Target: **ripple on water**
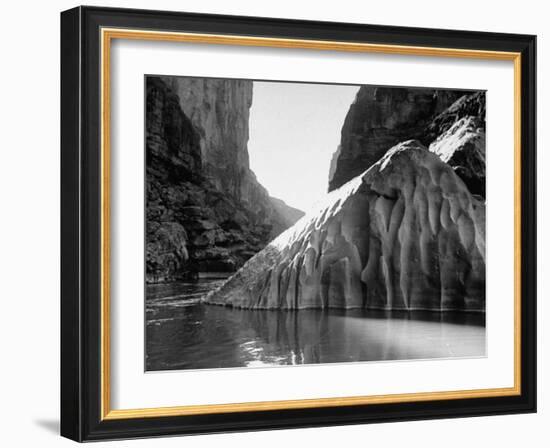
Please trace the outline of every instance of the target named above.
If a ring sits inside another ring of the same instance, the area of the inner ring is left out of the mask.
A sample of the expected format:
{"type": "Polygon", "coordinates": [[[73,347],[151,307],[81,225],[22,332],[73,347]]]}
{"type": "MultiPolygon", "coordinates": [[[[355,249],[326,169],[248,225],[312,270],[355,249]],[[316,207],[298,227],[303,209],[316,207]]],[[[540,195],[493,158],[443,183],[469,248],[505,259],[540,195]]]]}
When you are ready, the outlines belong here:
{"type": "Polygon", "coordinates": [[[146,301],[146,362],[147,370],[198,369],[241,367],[262,367],[327,363],[446,358],[479,357],[486,355],[485,314],[417,312],[390,312],[367,310],[302,310],[298,311],[242,310],[202,304],[200,298],[222,281],[209,279],[194,284],[163,285],[150,293],[146,301]]]}

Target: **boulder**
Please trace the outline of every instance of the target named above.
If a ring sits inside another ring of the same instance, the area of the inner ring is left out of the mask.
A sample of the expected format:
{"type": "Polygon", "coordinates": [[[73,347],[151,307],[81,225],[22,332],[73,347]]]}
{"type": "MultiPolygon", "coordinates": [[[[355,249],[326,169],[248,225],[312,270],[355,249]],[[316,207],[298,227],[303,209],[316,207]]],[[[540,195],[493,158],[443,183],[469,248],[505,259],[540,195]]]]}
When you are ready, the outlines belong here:
{"type": "Polygon", "coordinates": [[[306,215],[252,258],[224,284],[205,298],[206,303],[254,309],[351,308],[367,308],[391,310],[438,310],[483,311],[485,306],[485,204],[472,195],[464,183],[451,167],[417,141],[410,140],[393,147],[370,168],[327,195],[325,202],[317,210],[306,215]]]}
{"type": "Polygon", "coordinates": [[[187,235],[183,226],[175,222],[163,222],[159,223],[155,221],[150,224],[147,229],[146,246],[146,279],[148,283],[167,282],[189,278],[190,274],[188,270],[184,268],[189,256],[186,245],[187,243],[187,235]]]}

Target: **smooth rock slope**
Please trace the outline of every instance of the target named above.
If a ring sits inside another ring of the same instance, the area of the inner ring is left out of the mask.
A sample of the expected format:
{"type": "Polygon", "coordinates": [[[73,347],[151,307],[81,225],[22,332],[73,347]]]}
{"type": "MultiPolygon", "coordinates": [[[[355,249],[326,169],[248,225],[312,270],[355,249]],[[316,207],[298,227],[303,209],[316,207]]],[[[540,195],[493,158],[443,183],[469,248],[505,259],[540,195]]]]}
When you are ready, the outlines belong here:
{"type": "Polygon", "coordinates": [[[474,197],[453,169],[418,141],[410,140],[393,147],[369,169],[327,195],[326,200],[317,211],[307,215],[269,244],[249,261],[223,285],[204,299],[207,303],[246,308],[289,309],[314,308],[369,308],[399,310],[483,310],[485,305],[485,204],[474,197]]]}

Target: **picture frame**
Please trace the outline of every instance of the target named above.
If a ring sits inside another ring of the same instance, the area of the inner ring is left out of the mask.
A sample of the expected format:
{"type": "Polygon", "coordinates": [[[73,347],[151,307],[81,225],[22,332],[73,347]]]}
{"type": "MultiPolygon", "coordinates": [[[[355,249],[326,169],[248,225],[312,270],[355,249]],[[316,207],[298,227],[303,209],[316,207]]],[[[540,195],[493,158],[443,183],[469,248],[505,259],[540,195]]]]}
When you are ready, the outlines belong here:
{"type": "Polygon", "coordinates": [[[536,412],[536,36],[526,35],[323,22],[91,7],[78,7],[61,13],[61,435],[80,441],[322,426],[536,412]],[[333,397],[316,397],[308,399],[263,401],[123,409],[113,409],[111,405],[111,284],[110,251],[115,235],[110,234],[111,136],[111,44],[116,40],[182,42],[216,46],[231,45],[254,49],[279,48],[293,50],[343,52],[354,54],[404,55],[412,58],[433,57],[512,62],[515,84],[509,88],[514,100],[514,240],[514,285],[513,386],[467,390],[333,397]]]}

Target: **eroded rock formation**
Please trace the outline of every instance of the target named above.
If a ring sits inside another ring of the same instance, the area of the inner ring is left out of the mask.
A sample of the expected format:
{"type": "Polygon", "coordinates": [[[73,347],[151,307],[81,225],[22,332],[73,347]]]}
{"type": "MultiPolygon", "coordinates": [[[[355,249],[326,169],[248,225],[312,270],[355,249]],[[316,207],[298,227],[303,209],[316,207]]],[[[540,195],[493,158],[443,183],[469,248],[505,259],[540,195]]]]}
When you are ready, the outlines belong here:
{"type": "Polygon", "coordinates": [[[247,144],[248,138],[248,116],[252,98],[252,82],[232,80],[147,77],[146,154],[147,158],[146,181],[146,278],[148,282],[161,282],[193,277],[200,271],[234,271],[272,239],[295,222],[303,213],[270,196],[249,168],[247,144]]]}
{"type": "Polygon", "coordinates": [[[312,308],[353,308],[453,310],[483,310],[485,301],[485,204],[476,199],[451,167],[417,141],[410,140],[393,147],[369,169],[327,195],[325,205],[300,220],[251,259],[221,287],[206,297],[207,303],[247,308],[272,308],[289,309],[312,308]]]}

